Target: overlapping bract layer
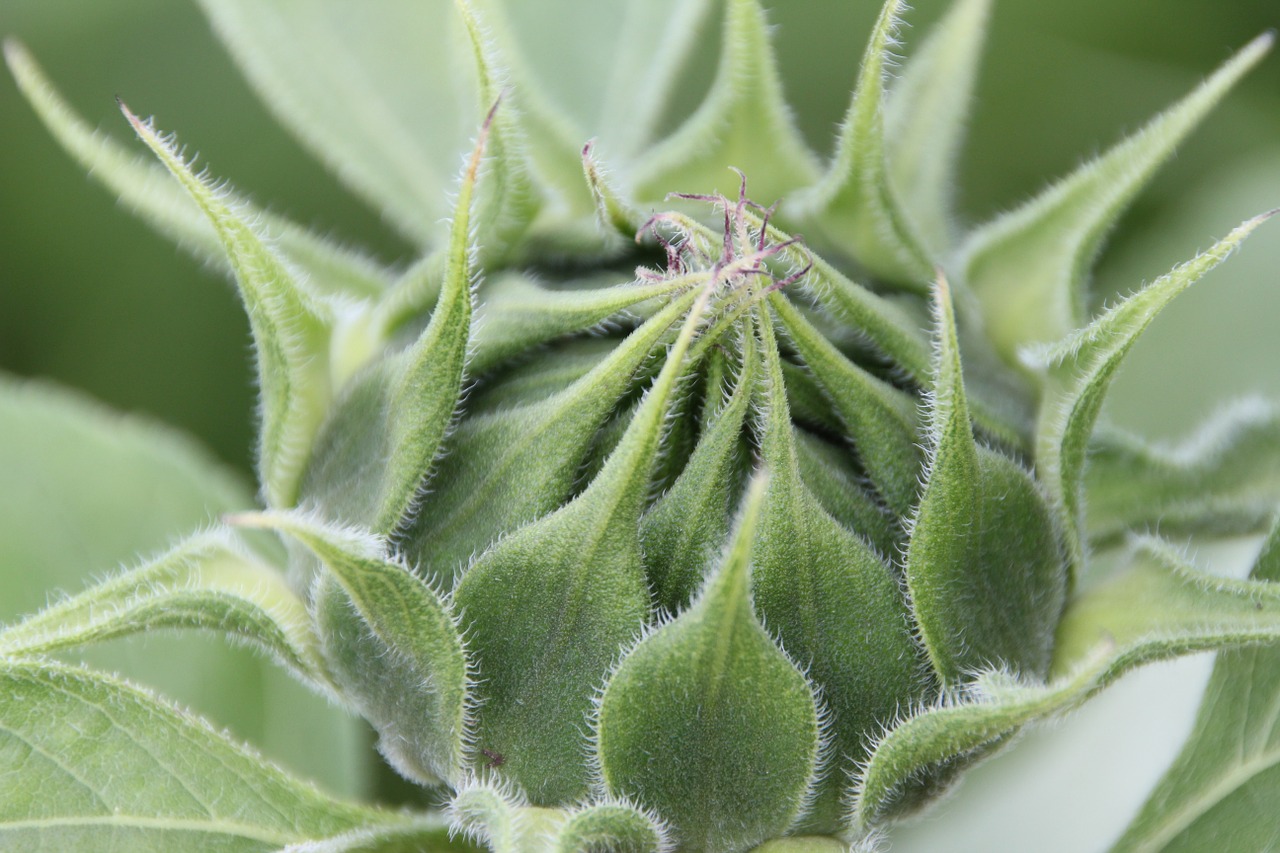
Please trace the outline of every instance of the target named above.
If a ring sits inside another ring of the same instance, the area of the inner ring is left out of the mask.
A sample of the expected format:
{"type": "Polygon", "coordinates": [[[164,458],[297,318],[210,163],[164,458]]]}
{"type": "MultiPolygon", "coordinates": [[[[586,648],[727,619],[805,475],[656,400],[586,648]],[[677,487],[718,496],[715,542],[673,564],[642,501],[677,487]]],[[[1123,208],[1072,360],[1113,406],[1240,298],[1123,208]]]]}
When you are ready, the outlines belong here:
{"type": "MultiPolygon", "coordinates": [[[[166,624],[219,629],[260,644],[321,689],[336,692],[378,729],[383,755],[410,780],[451,786],[454,823],[495,850],[745,850],[778,837],[868,834],[928,797],[1026,723],[1074,706],[1137,662],[1280,634],[1275,591],[1262,579],[1234,587],[1206,584],[1152,540],[1126,577],[1089,591],[1073,587],[1092,550],[1154,518],[1116,495],[1180,503],[1186,524],[1256,529],[1276,501],[1273,477],[1232,478],[1232,447],[1177,464],[1130,441],[1093,436],[1101,402],[1120,359],[1163,305],[1226,257],[1263,219],[1252,219],[1194,260],[1087,322],[1081,294],[1098,241],[1143,180],[1269,44],[1254,42],[1182,104],[1026,206],[959,239],[949,213],[951,170],[989,2],[961,0],[892,89],[887,75],[902,3],[889,0],[872,34],[832,162],[823,168],[790,123],[759,3],[725,0],[722,57],[704,104],[662,140],[654,129],[710,2],[600,5],[657,26],[653,57],[623,50],[614,73],[578,81],[574,110],[557,103],[558,87],[539,85],[536,44],[519,39],[528,15],[515,3],[391,4],[351,21],[337,4],[265,5],[247,0],[204,0],[212,20],[281,117],[424,251],[420,261],[398,276],[257,211],[200,177],[149,124],[128,116],[186,196],[79,125],[20,47],[6,50],[21,85],[64,143],[136,208],[206,254],[221,246],[251,315],[263,401],[259,470],[267,509],[233,521],[280,531],[290,544],[291,594],[271,567],[229,538],[196,538],[166,558],[0,634],[0,652],[16,657],[166,624]],[[449,228],[436,233],[452,158],[473,126],[481,129],[460,181],[449,228]],[[415,79],[369,54],[446,19],[414,53],[415,79]],[[740,167],[778,210],[717,190],[740,167]],[[371,86],[352,115],[329,94],[352,84],[340,69],[357,69],[371,86]],[[1136,594],[1178,606],[1134,612],[1136,594]],[[1218,500],[1195,504],[1196,483],[1209,484],[1218,500]],[[634,282],[614,269],[640,261],[634,282]],[[616,98],[640,104],[628,118],[616,98]]],[[[1228,436],[1274,457],[1274,415],[1254,418],[1228,436]]],[[[360,841],[413,837],[398,823],[360,841]]]]}

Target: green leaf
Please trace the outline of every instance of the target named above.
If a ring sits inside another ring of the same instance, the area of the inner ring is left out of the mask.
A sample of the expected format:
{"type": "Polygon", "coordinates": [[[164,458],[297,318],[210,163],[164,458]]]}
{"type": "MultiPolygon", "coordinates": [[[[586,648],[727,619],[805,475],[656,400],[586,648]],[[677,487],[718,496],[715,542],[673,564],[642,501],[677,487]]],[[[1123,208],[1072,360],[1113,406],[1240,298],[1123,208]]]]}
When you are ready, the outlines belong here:
{"type": "Polygon", "coordinates": [[[1183,554],[1167,543],[1153,537],[1135,538],[1136,555],[1130,567],[1077,597],[1069,604],[1058,626],[1053,671],[1065,672],[1101,641],[1114,642],[1123,648],[1145,643],[1152,646],[1190,644],[1199,649],[1280,640],[1280,585],[1264,581],[1231,579],[1203,573],[1191,566],[1183,554]]]}
{"type": "Polygon", "coordinates": [[[689,83],[683,76],[687,57],[702,45],[703,30],[713,4],[710,0],[634,0],[586,5],[569,0],[546,0],[535,5],[507,0],[473,0],[508,64],[532,170],[557,192],[562,213],[571,218],[591,214],[593,199],[582,179],[582,144],[594,136],[609,159],[627,164],[652,147],[675,94],[689,83]],[[565,21],[572,21],[579,38],[564,39],[565,21]]]}
{"type": "MultiPolygon", "coordinates": [[[[218,233],[198,206],[157,163],[134,155],[109,137],[94,130],[71,109],[20,42],[11,39],[4,42],[4,55],[18,86],[51,133],[88,173],[121,198],[124,204],[159,231],[203,260],[232,271],[218,233]]],[[[329,241],[280,216],[259,209],[243,198],[232,198],[232,206],[245,212],[247,220],[258,222],[272,237],[276,248],[295,265],[308,274],[308,283],[320,293],[370,297],[385,291],[393,275],[370,258],[329,241]]]]}
{"type": "Polygon", "coordinates": [[[752,849],[751,853],[875,853],[879,846],[879,840],[875,839],[866,845],[856,843],[851,845],[840,839],[822,836],[796,836],[772,840],[752,849]]]}
{"type": "Polygon", "coordinates": [[[311,786],[295,780],[194,717],[185,716],[153,696],[108,676],[56,663],[0,660],[0,777],[6,780],[0,799],[0,846],[10,849],[169,851],[270,851],[297,841],[325,837],[366,825],[393,824],[404,818],[330,799],[311,786]]]}
{"type": "Polygon", "coordinates": [[[646,217],[619,193],[593,153],[595,141],[591,140],[582,149],[583,173],[595,204],[597,222],[606,233],[612,233],[622,238],[632,239],[643,227],[646,217]]]}
{"type": "Polygon", "coordinates": [[[586,138],[596,135],[609,158],[628,162],[652,146],[674,94],[687,83],[681,76],[686,57],[705,43],[700,39],[714,4],[708,0],[629,0],[585,6],[572,0],[547,0],[533,7],[518,0],[479,0],[478,4],[489,13],[485,18],[513,68],[517,88],[534,122],[555,122],[575,156],[586,138]],[[571,20],[577,37],[565,39],[564,25],[571,20]]]}
{"type": "Polygon", "coordinates": [[[761,523],[768,482],[762,475],[751,486],[724,562],[688,610],[650,634],[626,654],[608,680],[598,710],[596,744],[605,788],[655,809],[670,825],[681,851],[737,851],[786,831],[801,811],[817,769],[820,733],[814,693],[804,676],[773,642],[753,611],[749,579],[752,544],[761,523]]]}
{"type": "Polygon", "coordinates": [[[989,333],[1005,360],[1015,361],[1020,347],[1028,343],[1055,341],[1085,323],[1089,270],[1110,228],[1157,169],[1237,81],[1267,53],[1275,37],[1268,33],[1254,40],[1187,97],[1101,157],[1086,164],[1033,199],[971,233],[961,253],[966,282],[980,300],[989,333]]]}
{"type": "Polygon", "coordinates": [[[337,2],[288,2],[263,4],[249,0],[202,0],[201,6],[244,73],[283,122],[327,166],[405,236],[424,248],[437,240],[436,223],[449,214],[447,200],[458,155],[471,147],[467,141],[493,100],[480,104],[474,51],[460,17],[446,0],[385,3],[375,16],[337,2]]]}
{"type": "Polygon", "coordinates": [[[557,831],[555,853],[592,853],[605,849],[611,853],[659,853],[671,849],[667,828],[656,817],[620,800],[607,800],[578,808],[570,813],[557,831]]]}
{"type": "Polygon", "coordinates": [[[1078,570],[1084,561],[1085,499],[1082,490],[1088,445],[1109,385],[1130,347],[1164,306],[1228,257],[1256,227],[1273,214],[1267,213],[1242,224],[1208,250],[1108,309],[1087,326],[1051,346],[1023,353],[1027,363],[1046,371],[1046,386],[1036,438],[1036,468],[1062,524],[1071,565],[1078,570]]]}
{"type": "Polygon", "coordinates": [[[918,470],[922,461],[918,445],[915,398],[875,377],[851,361],[813,327],[781,293],[774,293],[770,304],[808,368],[818,380],[838,413],[859,459],[887,503],[899,514],[906,514],[915,503],[918,489],[918,470]]]}
{"type": "Polygon", "coordinates": [[[814,157],[794,125],[784,97],[769,37],[765,12],[756,0],[728,0],[725,5],[724,40],[717,76],[703,104],[678,129],[647,151],[636,165],[631,181],[635,196],[643,200],[661,200],[674,188],[687,193],[715,192],[726,180],[735,180],[728,170],[731,166],[752,177],[756,195],[772,201],[812,182],[818,172],[814,157]]]}
{"type": "Polygon", "coordinates": [[[177,628],[198,628],[213,631],[258,647],[301,677],[323,687],[325,681],[317,644],[304,603],[290,590],[279,570],[264,564],[226,530],[215,530],[194,536],[159,557],[109,579],[68,600],[62,601],[0,632],[0,655],[14,657],[42,655],[138,633],[177,628]]]}
{"type": "MultiPolygon", "coordinates": [[[[1266,849],[1275,844],[1275,829],[1271,821],[1260,818],[1280,810],[1276,772],[1280,757],[1276,741],[1275,710],[1280,692],[1280,653],[1273,646],[1220,651],[1193,731],[1179,755],[1112,851],[1119,853],[1134,851],[1167,851],[1173,853],[1212,849],[1232,853],[1266,849]]],[[[1256,581],[1280,582],[1280,523],[1274,526],[1251,575],[1256,581]]]]}
{"type": "Polygon", "coordinates": [[[198,204],[218,233],[232,266],[250,320],[257,356],[262,418],[258,451],[259,476],[269,505],[284,508],[295,503],[304,464],[331,398],[328,351],[333,309],[307,292],[285,263],[262,239],[232,202],[191,171],[170,139],[163,138],[149,125],[121,106],[137,133],[198,204]]]}
{"type": "Polygon", "coordinates": [[[631,334],[589,373],[553,397],[463,420],[446,445],[446,452],[430,485],[431,490],[400,544],[402,551],[429,578],[438,579],[448,588],[464,566],[497,538],[561,506],[574,490],[575,478],[595,436],[661,338],[697,297],[696,290],[680,295],[631,334]]]}
{"type": "Polygon", "coordinates": [[[797,216],[805,228],[817,231],[827,244],[841,248],[872,274],[913,291],[923,293],[933,275],[934,264],[889,179],[885,133],[885,85],[903,4],[902,0],[887,0],[873,29],[837,143],[835,157],[821,181],[798,204],[797,216]]]}
{"type": "MultiPolygon", "coordinates": [[[[759,369],[753,335],[745,335],[741,366],[726,403],[720,407],[704,430],[676,483],[643,515],[640,531],[644,563],[657,604],[673,613],[682,611],[703,583],[707,571],[728,536],[730,512],[739,492],[738,482],[743,433],[759,369]]],[[[709,402],[723,395],[719,385],[709,385],[705,396],[709,402]]]]}
{"type": "Polygon", "coordinates": [[[694,285],[695,280],[677,278],[651,282],[640,281],[581,289],[544,287],[526,274],[507,273],[486,284],[483,304],[477,313],[474,354],[468,368],[475,374],[480,374],[502,362],[558,337],[591,329],[644,302],[673,294],[694,285]]]}
{"type": "Polygon", "coordinates": [[[795,435],[798,464],[803,482],[826,512],[848,529],[863,538],[884,557],[897,553],[904,538],[900,517],[880,503],[866,482],[864,474],[855,467],[852,456],[847,450],[803,429],[797,429],[795,435]]]}
{"type": "Polygon", "coordinates": [[[1164,534],[1187,533],[1234,534],[1264,530],[1280,500],[1280,412],[1274,404],[1252,397],[1223,408],[1190,437],[1173,446],[1154,445],[1130,435],[1111,430],[1095,434],[1088,448],[1084,485],[1087,529],[1091,541],[1110,541],[1125,532],[1160,529],[1164,534]]]}
{"type": "MultiPolygon", "coordinates": [[[[479,266],[488,266],[488,259],[505,256],[512,245],[518,243],[523,233],[535,217],[543,201],[541,190],[536,185],[525,163],[524,150],[525,135],[519,121],[519,113],[510,108],[497,112],[498,105],[504,96],[504,79],[506,74],[471,7],[465,0],[455,2],[456,12],[462,19],[472,51],[478,92],[477,105],[479,113],[487,115],[481,137],[488,136],[487,147],[482,139],[475,149],[485,149],[487,163],[484,179],[479,182],[474,217],[475,232],[484,237],[477,241],[479,266]]],[[[478,163],[473,163],[469,170],[473,184],[478,163]]]]}
{"type": "Polygon", "coordinates": [[[447,822],[443,818],[432,815],[414,815],[401,825],[363,828],[322,840],[298,842],[280,849],[279,853],[479,853],[482,849],[463,838],[455,838],[447,822]]]}
{"type": "Polygon", "coordinates": [[[959,762],[982,755],[1010,738],[1022,725],[1071,711],[1135,667],[1199,651],[1280,641],[1280,591],[1272,581],[1239,581],[1198,573],[1167,545],[1151,539],[1142,540],[1134,563],[1127,570],[1072,602],[1060,623],[1054,662],[1055,679],[1046,685],[1029,685],[997,670],[980,676],[947,704],[921,711],[895,726],[878,743],[855,783],[852,824],[859,833],[883,824],[913,800],[909,795],[914,781],[959,762]]]}
{"type": "Polygon", "coordinates": [[[802,827],[829,833],[838,830],[844,776],[865,756],[871,738],[883,723],[928,688],[929,679],[912,636],[898,578],[868,544],[829,515],[801,480],[792,424],[783,388],[779,354],[771,323],[761,316],[757,324],[765,365],[761,394],[763,417],[760,454],[771,473],[752,556],[753,590],[756,611],[794,660],[803,664],[831,711],[831,746],[836,760],[823,778],[802,827]]]}
{"type": "Polygon", "coordinates": [[[466,406],[468,418],[540,402],[564,390],[599,366],[619,345],[621,338],[592,336],[563,341],[530,354],[528,358],[505,368],[500,368],[479,380],[475,389],[468,398],[466,406]]]}
{"type": "Polygon", "coordinates": [[[1006,667],[1014,674],[1042,680],[1049,668],[1054,628],[1065,601],[1067,576],[1051,514],[1031,475],[1010,459],[976,444],[970,422],[949,288],[944,278],[939,280],[935,295],[938,332],[938,366],[933,395],[928,405],[930,445],[923,492],[911,524],[904,570],[915,620],[930,659],[944,686],[954,688],[970,673],[989,667],[1006,667]]]}
{"type": "Polygon", "coordinates": [[[470,783],[459,790],[450,801],[448,811],[454,831],[465,836],[494,853],[523,853],[540,848],[538,836],[548,822],[557,822],[558,814],[552,810],[537,810],[542,813],[534,820],[522,796],[508,787],[487,781],[470,783]]]}
{"type": "Polygon", "coordinates": [[[975,80],[992,0],[958,0],[914,56],[909,58],[887,98],[884,128],[889,182],[917,230],[922,244],[935,256],[950,249],[954,240],[954,196],[957,160],[972,107],[975,80]]]}
{"type": "Polygon", "coordinates": [[[500,774],[517,782],[536,804],[560,804],[587,793],[588,771],[582,759],[581,719],[590,711],[594,694],[621,649],[640,631],[650,612],[650,598],[641,558],[639,526],[673,388],[686,367],[685,357],[712,292],[708,282],[683,325],[656,381],[646,394],[615,451],[585,490],[562,508],[505,536],[483,553],[462,576],[454,592],[454,604],[466,617],[468,641],[481,674],[475,745],[485,755],[502,755],[500,774]]]}
{"type": "Polygon", "coordinates": [[[328,572],[313,593],[315,613],[328,666],[343,694],[379,732],[379,749],[395,769],[407,778],[427,785],[442,780],[456,784],[462,777],[472,711],[470,662],[450,605],[407,567],[386,557],[386,543],[369,535],[329,527],[297,514],[237,515],[236,523],[279,529],[300,540],[324,565],[328,572]]]}
{"type": "Polygon", "coordinates": [[[1072,709],[1123,672],[1126,661],[1108,648],[1101,650],[1068,677],[1048,685],[1024,685],[997,672],[981,675],[965,688],[965,702],[952,698],[949,703],[916,712],[887,731],[872,748],[869,757],[854,779],[849,822],[854,833],[862,836],[883,826],[916,803],[911,796],[911,787],[957,761],[981,754],[1004,742],[1024,724],[1072,709]]]}
{"type": "Polygon", "coordinates": [[[430,320],[415,342],[401,352],[385,358],[350,384],[319,433],[302,484],[302,499],[314,502],[335,519],[367,526],[377,533],[390,535],[410,516],[458,406],[471,336],[472,305],[471,210],[482,155],[498,107],[496,103],[485,121],[461,182],[446,252],[443,285],[430,320]]]}
{"type": "MultiPolygon", "coordinates": [[[[0,481],[8,485],[0,493],[0,620],[9,621],[47,605],[51,589],[79,590],[119,565],[135,565],[139,554],[157,554],[217,516],[253,505],[252,492],[240,479],[184,436],[151,421],[114,412],[79,395],[37,382],[18,382],[0,375],[0,481]]],[[[263,656],[199,631],[145,641],[139,636],[73,652],[98,668],[112,670],[159,690],[256,745],[276,760],[337,792],[353,796],[364,791],[369,750],[358,722],[296,681],[263,656]]],[[[273,537],[251,540],[259,559],[283,562],[283,551],[273,537]]]]}
{"type": "Polygon", "coordinates": [[[797,424],[829,434],[840,435],[845,431],[844,424],[832,405],[824,387],[817,382],[812,369],[784,358],[781,365],[786,393],[793,419],[797,424]]]}

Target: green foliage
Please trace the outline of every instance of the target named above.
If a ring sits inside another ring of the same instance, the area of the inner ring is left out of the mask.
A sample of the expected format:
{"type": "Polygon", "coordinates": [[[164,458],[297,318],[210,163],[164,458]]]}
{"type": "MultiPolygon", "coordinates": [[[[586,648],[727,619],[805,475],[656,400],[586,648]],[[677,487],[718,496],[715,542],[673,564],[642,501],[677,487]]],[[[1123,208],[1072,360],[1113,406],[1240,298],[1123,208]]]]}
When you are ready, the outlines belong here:
{"type": "MultiPolygon", "coordinates": [[[[1221,652],[1206,692],[1197,723],[1183,750],[1124,836],[1116,843],[1115,852],[1146,850],[1191,851],[1215,844],[1227,844],[1233,849],[1265,848],[1271,841],[1272,829],[1252,817],[1267,810],[1278,794],[1274,779],[1274,703],[1280,692],[1280,661],[1275,650],[1258,647],[1221,652]]],[[[1280,526],[1274,525],[1250,576],[1259,581],[1280,581],[1280,526]]]]}
{"type": "Polygon", "coordinates": [[[671,823],[680,849],[715,851],[742,850],[782,832],[797,818],[817,768],[820,732],[815,697],[804,676],[775,645],[753,611],[750,579],[752,543],[768,497],[766,474],[752,484],[724,559],[693,603],[673,621],[658,628],[629,651],[609,679],[600,701],[597,743],[606,789],[650,804],[671,823]],[[752,751],[741,750],[741,743],[752,743],[752,751]]]}
{"type": "Polygon", "coordinates": [[[0,814],[0,841],[12,849],[192,850],[269,851],[302,840],[321,838],[360,827],[402,821],[402,817],[336,801],[288,777],[262,759],[150,695],[110,677],[57,663],[6,660],[0,667],[3,700],[0,704],[0,744],[6,757],[6,794],[0,814]]]}
{"type": "MultiPolygon", "coordinates": [[[[1016,210],[963,236],[952,214],[955,165],[991,4],[960,0],[891,86],[903,2],[887,0],[873,26],[829,164],[810,150],[788,108],[765,10],[757,0],[539,5],[500,0],[393,2],[356,15],[342,5],[204,0],[205,13],[269,105],[328,166],[416,248],[411,262],[393,271],[318,238],[195,172],[173,141],[124,110],[158,167],[89,132],[17,44],[5,53],[22,90],[65,147],[150,222],[232,272],[250,321],[259,376],[261,512],[234,488],[211,496],[204,528],[161,555],[0,632],[0,776],[18,784],[0,799],[0,830],[21,845],[173,849],[601,851],[862,849],[1028,725],[1070,711],[1135,666],[1180,655],[1280,639],[1272,544],[1250,581],[1213,577],[1189,565],[1174,544],[1145,532],[1256,530],[1275,510],[1274,411],[1246,408],[1197,453],[1173,454],[1099,425],[1104,397],[1136,340],[1169,301],[1223,261],[1268,215],[1253,218],[1188,263],[1090,317],[1087,280],[1103,236],[1160,163],[1270,46],[1264,35],[1148,128],[1016,210]],[[41,656],[162,627],[210,629],[255,647],[367,719],[390,766],[448,808],[392,814],[323,797],[123,681],[41,656]],[[720,20],[721,52],[700,105],[690,102],[681,74],[697,66],[703,29],[720,20]],[[1094,555],[1129,540],[1128,563],[1097,578],[1094,555]]],[[[1208,837],[1235,802],[1188,812],[1229,781],[1252,797],[1251,757],[1223,766],[1218,741],[1255,725],[1209,708],[1186,756],[1133,829],[1135,847],[1208,837]]],[[[1211,690],[1227,695],[1252,674],[1227,657],[1211,690]]]]}
{"type": "Polygon", "coordinates": [[[1002,454],[976,445],[969,417],[949,289],[944,279],[937,285],[938,363],[932,400],[927,405],[931,437],[930,458],[919,505],[912,522],[906,557],[906,579],[920,636],[944,687],[956,687],[966,675],[986,667],[1001,666],[1035,681],[1048,673],[1055,626],[1065,599],[1067,573],[1050,513],[1030,473],[1002,454]]]}

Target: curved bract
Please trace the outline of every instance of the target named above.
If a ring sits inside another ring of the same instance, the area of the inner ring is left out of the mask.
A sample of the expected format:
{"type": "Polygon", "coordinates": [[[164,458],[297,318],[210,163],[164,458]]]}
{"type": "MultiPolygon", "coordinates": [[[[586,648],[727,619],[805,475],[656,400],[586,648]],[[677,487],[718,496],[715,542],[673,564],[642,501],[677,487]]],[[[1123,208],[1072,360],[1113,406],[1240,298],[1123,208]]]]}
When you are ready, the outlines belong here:
{"type": "MultiPolygon", "coordinates": [[[[1158,164],[1270,45],[1259,38],[1181,104],[1038,198],[963,237],[950,215],[954,164],[990,3],[961,0],[890,86],[902,2],[888,0],[874,26],[830,163],[808,150],[785,105],[765,11],[757,1],[587,3],[582,25],[615,29],[561,58],[594,64],[584,79],[559,77],[530,10],[513,0],[386,2],[357,14],[344,2],[202,0],[217,30],[280,119],[423,253],[400,275],[328,246],[199,176],[152,124],[125,114],[177,183],[156,190],[156,171],[89,137],[20,47],[6,52],[24,90],[61,141],[143,214],[207,253],[223,250],[251,319],[261,394],[261,510],[237,514],[169,555],[0,633],[0,669],[24,688],[0,698],[0,775],[15,790],[43,783],[70,804],[76,787],[38,763],[10,759],[116,702],[129,706],[129,759],[149,749],[144,710],[181,729],[152,696],[38,660],[37,655],[153,627],[201,627],[259,647],[367,719],[394,770],[449,802],[450,837],[435,814],[412,819],[328,802],[264,769],[262,811],[298,800],[306,822],[222,830],[225,849],[325,850],[661,851],[834,850],[861,847],[1032,722],[1074,708],[1134,665],[1193,651],[1280,639],[1280,596],[1269,575],[1245,582],[1211,582],[1156,538],[1141,539],[1121,576],[1087,587],[1080,580],[1096,554],[1176,510],[1178,529],[1258,530],[1276,505],[1274,411],[1256,403],[1222,430],[1230,445],[1188,461],[1094,427],[1117,366],[1162,307],[1226,258],[1267,216],[1253,217],[1196,258],[1092,318],[1081,289],[1102,236],[1158,164]],[[696,36],[720,14],[723,49],[704,102],[665,136],[658,130],[696,36]],[[74,684],[76,716],[29,698],[51,683],[74,684]],[[287,548],[253,553],[228,527],[274,530],[287,548]],[[642,31],[648,55],[616,33],[642,31]]],[[[71,824],[42,823],[41,803],[0,794],[0,836],[56,847],[71,824]]],[[[200,729],[198,761],[248,759],[200,729]]],[[[184,846],[170,825],[146,843],[184,846]]],[[[181,810],[166,801],[151,814],[158,823],[181,810]]]]}

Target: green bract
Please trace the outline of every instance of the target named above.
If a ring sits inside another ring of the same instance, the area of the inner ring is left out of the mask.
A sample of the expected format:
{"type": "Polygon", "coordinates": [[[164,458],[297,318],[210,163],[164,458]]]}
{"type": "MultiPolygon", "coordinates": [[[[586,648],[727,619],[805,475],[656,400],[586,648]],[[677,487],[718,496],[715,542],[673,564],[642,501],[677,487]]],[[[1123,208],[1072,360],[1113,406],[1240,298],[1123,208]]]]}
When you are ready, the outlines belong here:
{"type": "MultiPolygon", "coordinates": [[[[233,275],[250,318],[261,398],[257,464],[264,506],[226,516],[148,561],[0,632],[0,847],[7,849],[569,851],[826,851],[866,846],[1032,722],[1073,709],[1133,666],[1194,651],[1280,641],[1279,533],[1248,580],[1211,578],[1150,532],[1264,532],[1280,495],[1276,407],[1254,401],[1232,410],[1207,441],[1176,454],[1096,425],[1121,360],[1162,307],[1228,256],[1268,215],[1252,218],[1184,265],[1090,317],[1088,271],[1107,231],[1158,165],[1271,45],[1259,37],[1168,113],[1027,203],[963,235],[951,216],[952,175],[990,3],[960,0],[895,81],[889,74],[903,2],[888,0],[874,26],[829,163],[807,148],[784,103],[765,11],[757,0],[618,0],[577,9],[597,32],[590,75],[544,78],[553,39],[536,19],[572,13],[509,0],[385,2],[356,12],[342,1],[201,0],[216,29],[279,118],[419,251],[418,261],[396,272],[261,210],[194,170],[171,140],[124,108],[145,149],[88,132],[17,42],[5,54],[20,87],[65,148],[144,217],[233,275]],[[295,781],[149,693],[45,655],[160,628],[201,628],[253,646],[370,722],[389,765],[447,807],[418,815],[344,804],[295,781]],[[706,99],[669,133],[659,133],[685,59],[718,19],[723,49],[706,99]],[[1109,577],[1086,570],[1119,545],[1128,561],[1109,577]]],[[[1211,748],[1238,728],[1230,700],[1257,669],[1274,704],[1275,651],[1254,648],[1224,657],[1189,751],[1120,844],[1127,851],[1213,836],[1213,813],[1186,816],[1200,786],[1234,784],[1276,807],[1271,788],[1211,748]]],[[[1247,832],[1236,851],[1271,843],[1247,832]]]]}

